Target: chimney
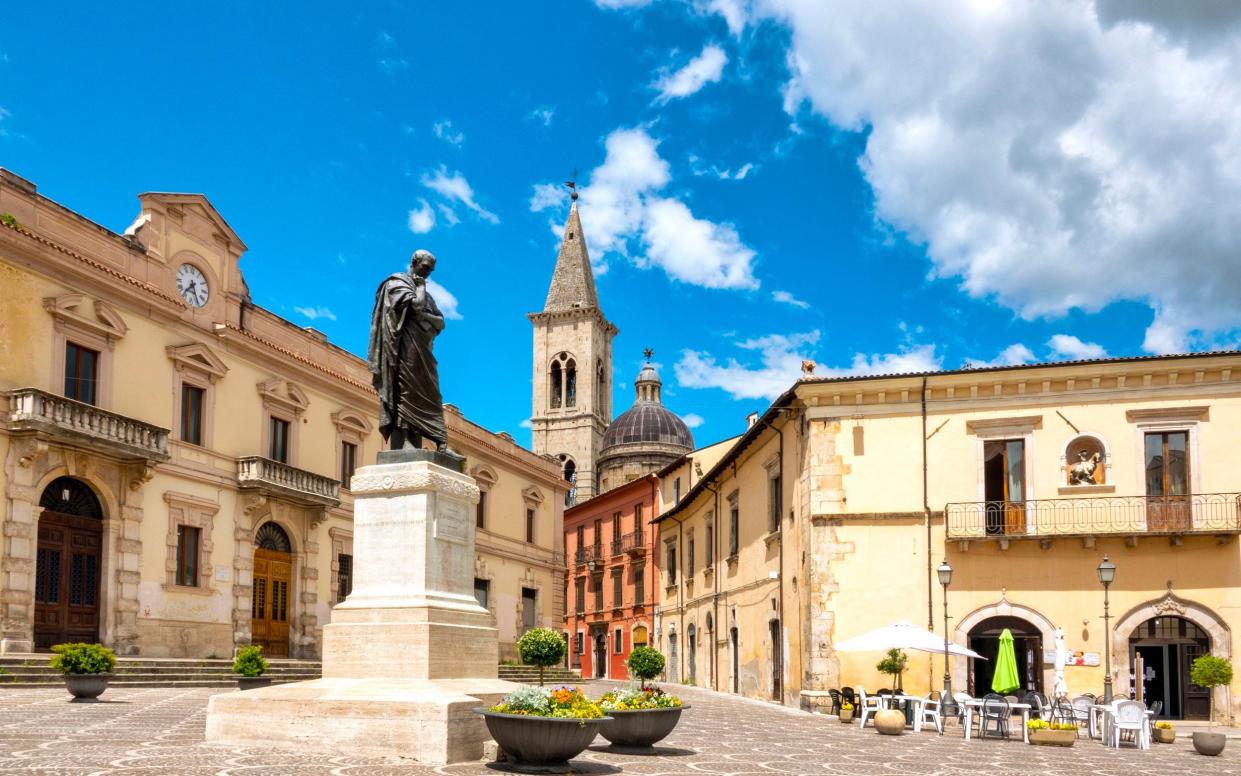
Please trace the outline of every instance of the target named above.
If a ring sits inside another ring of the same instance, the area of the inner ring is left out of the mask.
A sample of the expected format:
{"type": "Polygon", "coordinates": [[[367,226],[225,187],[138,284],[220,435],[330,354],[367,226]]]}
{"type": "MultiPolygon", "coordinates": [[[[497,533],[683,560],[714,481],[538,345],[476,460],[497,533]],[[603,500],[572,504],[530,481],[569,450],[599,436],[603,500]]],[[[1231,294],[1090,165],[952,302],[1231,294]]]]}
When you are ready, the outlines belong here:
{"type": "Polygon", "coordinates": [[[757,421],[759,417],[759,413],[755,412],[750,412],[746,417],[746,428],[748,429],[752,427],[757,421]]]}

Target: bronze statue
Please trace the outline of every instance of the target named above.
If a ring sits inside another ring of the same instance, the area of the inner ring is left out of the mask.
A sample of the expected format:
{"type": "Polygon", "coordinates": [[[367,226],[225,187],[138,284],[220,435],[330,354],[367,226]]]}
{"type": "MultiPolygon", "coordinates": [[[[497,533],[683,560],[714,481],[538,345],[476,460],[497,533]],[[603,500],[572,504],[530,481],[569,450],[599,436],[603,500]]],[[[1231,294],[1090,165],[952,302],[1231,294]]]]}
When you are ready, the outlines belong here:
{"type": "Polygon", "coordinates": [[[427,278],[435,268],[436,259],[428,250],[418,250],[412,255],[409,273],[399,272],[388,277],[378,289],[373,311],[368,357],[372,380],[381,402],[379,429],[391,450],[420,449],[424,436],[434,441],[439,452],[448,454],[447,437],[436,360],[432,352],[434,339],[444,329],[445,321],[434,299],[427,289],[427,278]]]}

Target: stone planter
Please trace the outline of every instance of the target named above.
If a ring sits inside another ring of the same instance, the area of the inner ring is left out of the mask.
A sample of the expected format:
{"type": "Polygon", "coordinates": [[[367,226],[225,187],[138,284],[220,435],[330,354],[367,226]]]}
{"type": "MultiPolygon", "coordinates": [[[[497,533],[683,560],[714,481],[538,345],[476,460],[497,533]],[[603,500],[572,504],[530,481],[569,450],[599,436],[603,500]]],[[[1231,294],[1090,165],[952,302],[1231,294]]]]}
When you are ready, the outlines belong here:
{"type": "Polygon", "coordinates": [[[1160,728],[1156,727],[1153,731],[1153,741],[1160,743],[1169,744],[1174,743],[1176,737],[1176,733],[1175,729],[1169,728],[1160,728]]]}
{"type": "Polygon", "coordinates": [[[1043,728],[1028,730],[1029,744],[1039,746],[1047,746],[1068,747],[1073,746],[1077,738],[1077,730],[1054,730],[1043,728]]]}
{"type": "Polygon", "coordinates": [[[614,720],[600,729],[599,734],[616,746],[637,749],[651,750],[654,744],[668,736],[678,723],[682,712],[689,705],[684,705],[680,707],[622,711],[614,710],[606,712],[614,720]]]}
{"type": "Polygon", "coordinates": [[[905,716],[903,712],[895,709],[884,709],[875,713],[873,717],[875,727],[880,734],[887,735],[900,735],[904,733],[906,722],[905,716]]]}
{"type": "Polygon", "coordinates": [[[109,680],[114,676],[110,673],[99,673],[95,674],[65,674],[64,677],[67,688],[73,697],[72,702],[97,702],[97,698],[106,690],[109,680]]]}
{"type": "Polygon", "coordinates": [[[569,760],[584,751],[594,739],[602,726],[612,723],[612,717],[608,716],[598,719],[550,718],[492,712],[479,708],[475,712],[484,716],[489,733],[499,746],[512,761],[511,765],[517,770],[536,773],[563,773],[569,770],[569,760]]]}
{"type": "Polygon", "coordinates": [[[272,681],[270,677],[266,677],[260,676],[256,677],[238,676],[237,681],[239,690],[243,691],[257,688],[270,686],[272,681]]]}
{"type": "Polygon", "coordinates": [[[839,718],[840,722],[848,724],[851,723],[854,717],[854,709],[841,709],[839,713],[839,718]]]}
{"type": "Polygon", "coordinates": [[[1199,754],[1211,756],[1217,756],[1224,750],[1226,742],[1225,734],[1212,732],[1195,732],[1191,735],[1194,747],[1199,754]]]}

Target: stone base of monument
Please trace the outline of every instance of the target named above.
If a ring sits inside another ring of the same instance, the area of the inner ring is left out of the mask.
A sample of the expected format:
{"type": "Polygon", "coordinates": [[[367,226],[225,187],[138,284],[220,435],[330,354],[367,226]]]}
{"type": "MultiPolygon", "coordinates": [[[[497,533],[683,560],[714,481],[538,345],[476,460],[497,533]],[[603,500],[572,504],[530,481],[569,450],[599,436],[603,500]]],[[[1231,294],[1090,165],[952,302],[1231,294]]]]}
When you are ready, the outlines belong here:
{"type": "Polygon", "coordinates": [[[478,490],[471,477],[424,459],[365,467],[356,472],[350,485],[355,498],[354,533],[354,588],[347,601],[335,607],[323,637],[323,679],[213,696],[208,705],[207,740],[241,746],[294,748],[304,751],[409,757],[431,765],[480,759],[488,736],[483,718],[472,710],[493,704],[519,685],[497,679],[498,647],[493,617],[473,599],[474,531],[471,506],[478,501],[478,490]]]}

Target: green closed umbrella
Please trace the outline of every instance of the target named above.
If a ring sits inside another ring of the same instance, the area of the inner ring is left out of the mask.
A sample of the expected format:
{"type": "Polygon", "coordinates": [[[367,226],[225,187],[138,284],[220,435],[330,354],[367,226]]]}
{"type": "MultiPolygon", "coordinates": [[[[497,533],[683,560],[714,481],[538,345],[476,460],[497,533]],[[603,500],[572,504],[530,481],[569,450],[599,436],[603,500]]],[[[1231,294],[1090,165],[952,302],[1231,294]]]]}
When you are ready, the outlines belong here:
{"type": "Polygon", "coordinates": [[[1005,628],[1000,635],[998,652],[991,687],[994,692],[1005,695],[1015,692],[1020,688],[1020,680],[1017,668],[1013,637],[1009,629],[1005,628]]]}

